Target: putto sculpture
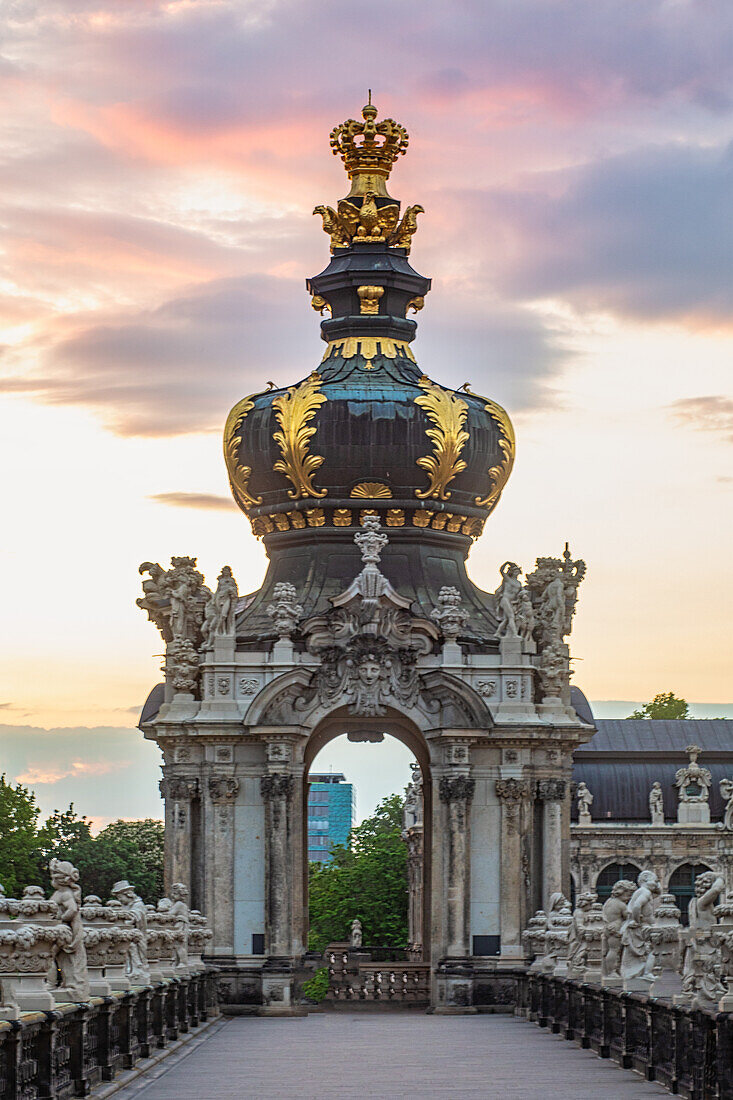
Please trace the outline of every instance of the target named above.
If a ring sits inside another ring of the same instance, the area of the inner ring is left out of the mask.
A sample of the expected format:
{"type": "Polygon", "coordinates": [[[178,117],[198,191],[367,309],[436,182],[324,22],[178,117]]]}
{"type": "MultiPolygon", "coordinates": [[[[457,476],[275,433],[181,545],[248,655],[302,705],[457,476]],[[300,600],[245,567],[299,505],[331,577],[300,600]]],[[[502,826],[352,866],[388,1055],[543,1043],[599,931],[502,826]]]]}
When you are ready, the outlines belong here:
{"type": "Polygon", "coordinates": [[[628,903],[636,889],[635,883],[627,880],[619,880],[612,887],[611,895],[603,905],[602,913],[603,919],[602,958],[602,984],[622,984],[620,971],[622,944],[622,931],[628,915],[628,903]]]}
{"type": "Polygon", "coordinates": [[[147,955],[147,912],[145,904],[127,880],[120,880],[113,885],[111,892],[111,896],[132,915],[135,926],[142,935],[139,941],[130,943],[126,970],[129,978],[135,984],[148,984],[150,980],[150,974],[147,955]]]}
{"type": "Polygon", "coordinates": [[[576,795],[578,807],[579,820],[579,824],[584,825],[590,825],[592,822],[591,812],[590,808],[593,802],[593,796],[584,781],[582,781],[578,783],[576,795]]]}
{"type": "Polygon", "coordinates": [[[50,879],[54,890],[50,900],[57,905],[61,921],[69,928],[71,935],[69,943],[57,943],[54,960],[58,971],[60,988],[56,992],[57,999],[83,1002],[88,1000],[90,995],[86,953],[84,945],[84,932],[80,913],[82,898],[78,870],[69,862],[53,858],[49,864],[50,879]]]}
{"type": "Polygon", "coordinates": [[[622,951],[620,972],[626,989],[639,988],[633,983],[642,982],[641,988],[649,988],[643,984],[652,981],[655,962],[650,936],[654,921],[654,898],[662,892],[656,873],[650,870],[644,870],[638,875],[637,886],[629,902],[626,919],[622,928],[622,951]]]}
{"type": "Polygon", "coordinates": [[[695,879],[695,896],[691,899],[688,910],[689,926],[685,935],[685,950],[683,962],[682,997],[691,999],[698,1005],[715,1005],[727,991],[721,980],[720,944],[715,934],[717,922],[716,908],[724,892],[724,879],[713,872],[704,872],[695,879]]]}

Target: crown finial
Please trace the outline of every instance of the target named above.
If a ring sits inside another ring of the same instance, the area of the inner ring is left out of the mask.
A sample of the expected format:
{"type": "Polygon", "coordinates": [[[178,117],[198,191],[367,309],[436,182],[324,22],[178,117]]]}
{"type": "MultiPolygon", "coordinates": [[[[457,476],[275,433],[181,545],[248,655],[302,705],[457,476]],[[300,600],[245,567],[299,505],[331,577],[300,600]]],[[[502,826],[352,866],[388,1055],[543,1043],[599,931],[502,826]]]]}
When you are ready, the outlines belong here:
{"type": "Polygon", "coordinates": [[[400,221],[400,204],[390,196],[385,186],[395,160],[406,152],[409,142],[409,135],[404,127],[390,118],[376,122],[378,112],[368,89],[368,103],[362,109],[362,121],[349,119],[333,128],[329,137],[333,154],[341,157],[351,182],[349,195],[340,201],[336,210],[327,206],[317,206],[313,212],[322,215],[324,231],[331,237],[331,249],[348,248],[353,244],[380,243],[403,249],[409,254],[412,237],[417,227],[416,217],[424,208],[419,205],[409,206],[400,221]]]}

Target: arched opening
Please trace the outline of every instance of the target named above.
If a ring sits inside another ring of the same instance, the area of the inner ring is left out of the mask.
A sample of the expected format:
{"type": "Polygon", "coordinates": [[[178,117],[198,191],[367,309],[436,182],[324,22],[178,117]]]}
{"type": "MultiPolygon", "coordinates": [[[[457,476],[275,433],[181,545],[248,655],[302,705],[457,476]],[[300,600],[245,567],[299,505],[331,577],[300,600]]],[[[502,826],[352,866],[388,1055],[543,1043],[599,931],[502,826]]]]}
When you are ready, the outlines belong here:
{"type": "Polygon", "coordinates": [[[685,863],[676,868],[670,877],[668,887],[668,892],[674,895],[677,905],[681,912],[681,921],[683,925],[688,925],[689,921],[688,913],[690,900],[694,895],[696,878],[703,873],[712,870],[709,866],[703,863],[685,863]]]}
{"type": "MultiPolygon", "coordinates": [[[[405,863],[405,886],[408,916],[406,940],[413,949],[409,956],[415,961],[429,959],[430,913],[432,792],[428,750],[422,736],[413,724],[403,716],[390,714],[378,718],[356,719],[345,713],[345,708],[323,720],[310,736],[304,752],[303,788],[303,942],[308,945],[310,920],[309,893],[309,863],[314,856],[321,865],[328,862],[329,852],[325,844],[316,838],[327,835],[332,825],[329,808],[352,797],[345,789],[349,781],[358,782],[358,771],[347,774],[349,755],[345,741],[336,746],[330,744],[338,739],[348,739],[356,757],[363,759],[365,750],[384,759],[385,778],[378,786],[381,793],[362,803],[360,818],[371,818],[380,799],[396,794],[403,798],[406,785],[411,782],[411,763],[414,767],[413,777],[419,787],[422,812],[421,822],[404,823],[399,814],[400,845],[404,845],[405,863]],[[338,767],[347,782],[334,781],[340,772],[329,773],[322,770],[323,750],[328,746],[338,750],[338,767]],[[395,741],[401,742],[402,753],[388,752],[395,741]],[[416,956],[414,947],[417,943],[421,949],[416,956]],[[402,824],[410,824],[405,831],[402,824]]],[[[348,923],[342,913],[338,927],[343,926],[340,941],[347,939],[351,918],[363,919],[356,899],[348,923]]],[[[369,942],[373,934],[366,921],[363,947],[389,948],[397,945],[369,942]]],[[[393,825],[398,821],[391,809],[393,825]]],[[[383,810],[381,821],[388,821],[383,810]]]]}
{"type": "Polygon", "coordinates": [[[595,889],[600,902],[604,902],[610,897],[614,884],[620,880],[627,880],[635,883],[641,869],[633,863],[612,863],[602,869],[597,878],[595,889]]]}

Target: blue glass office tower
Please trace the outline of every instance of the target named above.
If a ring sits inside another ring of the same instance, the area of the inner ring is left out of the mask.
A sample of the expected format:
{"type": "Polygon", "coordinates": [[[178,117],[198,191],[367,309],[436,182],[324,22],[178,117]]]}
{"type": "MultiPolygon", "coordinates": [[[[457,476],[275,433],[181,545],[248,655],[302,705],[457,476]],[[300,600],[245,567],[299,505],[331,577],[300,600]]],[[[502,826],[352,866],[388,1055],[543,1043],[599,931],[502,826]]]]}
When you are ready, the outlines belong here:
{"type": "Polygon", "coordinates": [[[347,783],[344,775],[340,773],[311,773],[307,808],[308,820],[308,861],[328,861],[331,857],[331,849],[334,844],[346,844],[349,832],[353,824],[355,812],[355,797],[353,784],[347,783]]]}

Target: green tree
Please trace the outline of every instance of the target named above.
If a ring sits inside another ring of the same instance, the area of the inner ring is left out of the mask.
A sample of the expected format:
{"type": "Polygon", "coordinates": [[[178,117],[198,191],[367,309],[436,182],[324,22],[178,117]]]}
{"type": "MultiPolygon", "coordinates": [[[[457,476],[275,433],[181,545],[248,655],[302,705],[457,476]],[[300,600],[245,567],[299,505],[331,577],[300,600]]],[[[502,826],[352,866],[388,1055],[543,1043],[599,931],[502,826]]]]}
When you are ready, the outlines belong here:
{"type": "Polygon", "coordinates": [[[37,847],[36,826],[40,811],[33,792],[24,786],[8,784],[4,773],[0,778],[0,882],[8,896],[17,896],[25,886],[39,882],[40,866],[37,847]]]}
{"type": "Polygon", "coordinates": [[[671,692],[657,694],[652,700],[633,712],[628,717],[632,719],[661,719],[674,720],[690,718],[688,703],[683,699],[677,697],[671,692]]]}
{"type": "Polygon", "coordinates": [[[311,863],[309,872],[310,910],[309,949],[321,951],[331,942],[343,942],[348,939],[352,920],[357,917],[361,920],[365,945],[403,947],[407,944],[407,898],[406,847],[401,838],[403,797],[395,794],[381,801],[372,816],[350,831],[348,846],[334,846],[332,862],[322,864],[311,863]]]}
{"type": "Polygon", "coordinates": [[[106,900],[116,880],[128,879],[146,903],[156,902],[163,895],[164,827],[161,821],[153,819],[131,821],[118,820],[106,827],[88,844],[82,842],[76,850],[77,865],[84,894],[95,894],[106,900]]]}
{"type": "Polygon", "coordinates": [[[48,867],[51,857],[71,861],[77,868],[83,861],[83,854],[88,846],[94,843],[91,833],[89,821],[84,817],[78,817],[72,802],[66,811],[55,810],[37,831],[36,843],[40,873],[39,883],[50,890],[50,878],[48,867]]]}

